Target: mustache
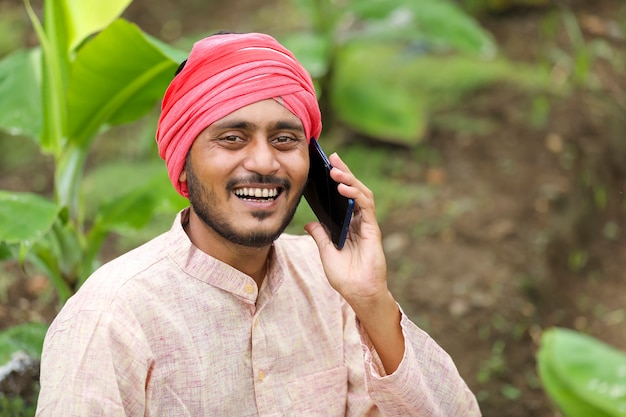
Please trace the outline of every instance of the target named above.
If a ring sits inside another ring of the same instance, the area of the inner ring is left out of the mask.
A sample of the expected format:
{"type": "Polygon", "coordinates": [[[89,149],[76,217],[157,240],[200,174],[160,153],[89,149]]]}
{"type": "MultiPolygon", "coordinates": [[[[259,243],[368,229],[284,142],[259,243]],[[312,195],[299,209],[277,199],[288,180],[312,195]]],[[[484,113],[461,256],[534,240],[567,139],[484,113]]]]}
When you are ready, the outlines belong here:
{"type": "Polygon", "coordinates": [[[244,177],[232,179],[227,182],[226,186],[228,190],[232,190],[237,187],[239,187],[250,184],[268,184],[283,188],[284,190],[288,191],[292,188],[291,183],[289,180],[272,175],[251,174],[244,177]]]}

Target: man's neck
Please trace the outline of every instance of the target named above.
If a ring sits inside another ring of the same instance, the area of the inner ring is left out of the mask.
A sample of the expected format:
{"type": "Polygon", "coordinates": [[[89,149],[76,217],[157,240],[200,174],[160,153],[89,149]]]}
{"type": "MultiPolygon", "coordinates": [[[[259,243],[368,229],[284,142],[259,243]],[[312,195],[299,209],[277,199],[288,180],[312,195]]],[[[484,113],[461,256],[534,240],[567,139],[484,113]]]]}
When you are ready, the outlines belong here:
{"type": "Polygon", "coordinates": [[[189,218],[189,222],[183,227],[194,246],[211,256],[227,264],[253,278],[259,288],[260,288],[267,272],[268,258],[271,253],[272,245],[259,248],[249,247],[233,243],[222,237],[210,228],[190,209],[189,218]]]}

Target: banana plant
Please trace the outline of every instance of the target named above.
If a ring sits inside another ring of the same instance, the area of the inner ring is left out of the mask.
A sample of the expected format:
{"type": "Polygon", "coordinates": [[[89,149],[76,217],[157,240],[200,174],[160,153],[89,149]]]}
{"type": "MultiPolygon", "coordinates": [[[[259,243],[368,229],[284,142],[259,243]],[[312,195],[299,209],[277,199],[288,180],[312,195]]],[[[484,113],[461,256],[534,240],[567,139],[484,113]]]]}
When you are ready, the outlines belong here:
{"type": "Polygon", "coordinates": [[[281,40],[308,68],[316,82],[325,118],[334,117],[324,123],[337,121],[360,133],[376,139],[404,146],[414,146],[423,139],[428,127],[431,114],[441,108],[461,100],[479,88],[499,82],[509,82],[528,88],[544,89],[550,82],[546,73],[498,57],[496,41],[473,18],[449,0],[293,0],[302,14],[301,20],[307,21],[309,30],[284,35],[281,40]]]}
{"type": "Polygon", "coordinates": [[[43,153],[51,155],[55,162],[54,195],[49,198],[31,193],[0,191],[0,260],[13,258],[33,265],[50,279],[62,303],[69,298],[99,264],[97,256],[106,237],[113,231],[126,231],[142,228],[159,208],[183,206],[183,202],[167,185],[163,171],[142,178],[136,187],[101,204],[93,218],[86,218],[85,201],[80,197],[86,160],[95,138],[110,126],[133,122],[150,111],[162,96],[178,65],[187,55],[140,31],[137,26],[119,17],[132,0],[57,0],[44,2],[42,23],[27,0],[25,6],[39,41],[39,47],[14,52],[0,61],[0,128],[12,134],[34,139],[43,153]]]}
{"type": "Polygon", "coordinates": [[[542,335],[540,348],[537,355],[538,370],[545,391],[566,417],[626,417],[626,353],[599,340],[583,333],[568,329],[555,327],[546,331],[542,335]]]}

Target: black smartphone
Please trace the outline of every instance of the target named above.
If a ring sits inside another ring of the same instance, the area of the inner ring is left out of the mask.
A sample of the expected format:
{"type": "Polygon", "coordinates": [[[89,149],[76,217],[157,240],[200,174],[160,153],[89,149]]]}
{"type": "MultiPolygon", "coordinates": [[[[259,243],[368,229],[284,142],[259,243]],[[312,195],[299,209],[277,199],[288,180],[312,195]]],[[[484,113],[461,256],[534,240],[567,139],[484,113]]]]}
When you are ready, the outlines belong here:
{"type": "Polygon", "coordinates": [[[345,242],[354,207],[354,200],[343,196],[337,191],[338,183],[330,177],[331,164],[316,140],[312,138],[309,144],[309,151],[310,165],[307,182],[303,194],[319,221],[326,227],[332,241],[337,249],[341,249],[345,242]]]}

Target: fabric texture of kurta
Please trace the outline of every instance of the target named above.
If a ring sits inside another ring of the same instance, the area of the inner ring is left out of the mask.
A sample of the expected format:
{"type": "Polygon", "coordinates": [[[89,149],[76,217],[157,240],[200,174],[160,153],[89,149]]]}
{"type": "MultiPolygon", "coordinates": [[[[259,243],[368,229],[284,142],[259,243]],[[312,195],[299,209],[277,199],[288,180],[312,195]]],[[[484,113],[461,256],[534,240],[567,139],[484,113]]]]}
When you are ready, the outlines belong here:
{"type": "Polygon", "coordinates": [[[377,355],[350,307],[327,282],[315,243],[310,237],[283,235],[274,244],[266,279],[259,290],[252,278],[195,248],[181,225],[189,218],[186,209],[178,216],[170,231],[99,268],[66,304],[49,329],[43,351],[37,416],[108,416],[380,416],[481,416],[475,398],[463,381],[449,355],[403,314],[401,324],[406,341],[405,355],[397,371],[387,376],[377,355]]]}

